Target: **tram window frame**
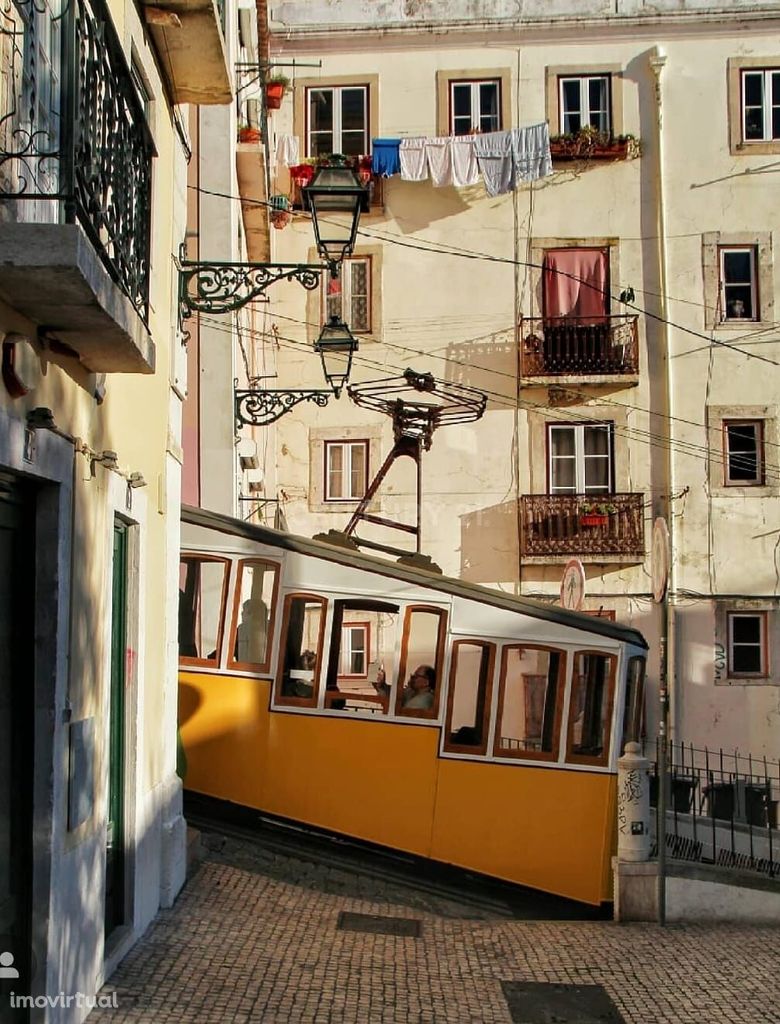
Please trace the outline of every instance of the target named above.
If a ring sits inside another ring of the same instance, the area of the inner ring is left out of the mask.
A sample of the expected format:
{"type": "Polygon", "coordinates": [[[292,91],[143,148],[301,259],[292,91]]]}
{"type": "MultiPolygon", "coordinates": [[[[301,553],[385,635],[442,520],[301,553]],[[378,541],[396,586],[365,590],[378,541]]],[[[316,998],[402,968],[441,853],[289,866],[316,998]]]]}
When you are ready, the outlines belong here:
{"type": "Polygon", "coordinates": [[[488,748],[496,651],[496,645],[487,641],[463,638],[453,642],[449,674],[443,748],[445,752],[485,756],[488,748]],[[460,649],[468,646],[482,649],[477,694],[477,720],[481,722],[481,742],[473,744],[459,743],[453,740],[452,721],[455,705],[455,693],[460,649]],[[479,714],[479,707],[481,702],[482,708],[479,714]]]}
{"type": "MultiPolygon", "coordinates": [[[[401,606],[391,602],[366,598],[335,599],[330,634],[331,638],[325,682],[324,705],[326,710],[343,711],[344,707],[338,707],[337,704],[351,699],[360,701],[368,705],[377,705],[381,710],[381,715],[386,716],[389,711],[390,685],[384,694],[377,690],[375,694],[361,694],[357,697],[345,690],[340,690],[338,686],[342,631],[345,626],[366,624],[361,622],[343,623],[344,612],[360,613],[371,612],[393,614],[400,617],[401,606]]],[[[370,624],[367,634],[367,667],[371,665],[370,624]]],[[[355,709],[354,714],[363,717],[364,712],[370,715],[376,714],[371,706],[361,709],[355,709]]],[[[362,678],[362,677],[342,677],[341,678],[362,678]]]]}
{"type": "Polygon", "coordinates": [[[282,614],[282,623],[274,691],[274,701],[277,706],[296,707],[315,709],[317,705],[325,635],[325,629],[328,607],[328,600],[320,595],[304,592],[293,592],[285,595],[282,614]],[[292,605],[295,600],[301,600],[321,605],[321,613],[317,643],[316,659],[313,671],[311,696],[297,696],[282,694],[283,683],[292,605]]]}
{"type": "Polygon", "coordinates": [[[226,665],[228,669],[259,674],[269,674],[271,668],[273,639],[280,578],[280,564],[264,558],[247,558],[238,560],[234,563],[236,575],[234,590],[230,633],[228,637],[226,665]],[[241,622],[241,587],[244,571],[247,566],[258,567],[273,571],[274,577],[266,627],[266,640],[265,657],[263,662],[242,661],[233,655],[237,649],[238,629],[241,622]]]}
{"type": "MultiPolygon", "coordinates": [[[[217,630],[217,643],[214,656],[205,658],[181,654],[181,635],[178,640],[179,652],[178,662],[181,666],[204,668],[219,668],[221,664],[221,658],[223,646],[226,604],[232,565],[230,558],[214,555],[210,555],[197,552],[182,552],[179,561],[179,570],[186,563],[217,563],[223,566],[222,590],[220,597],[219,616],[217,630]]],[[[181,590],[179,596],[179,619],[181,616],[181,590]]],[[[187,583],[185,578],[185,595],[187,591],[187,583]]],[[[193,612],[197,617],[197,609],[193,608],[193,612]]]]}
{"type": "Polygon", "coordinates": [[[613,734],[613,720],[618,658],[616,654],[594,649],[581,649],[573,652],[569,696],[566,759],[567,763],[606,767],[609,763],[612,748],[613,734]],[[609,664],[607,680],[607,697],[604,716],[605,740],[602,754],[598,755],[576,753],[573,748],[574,718],[572,714],[575,683],[577,668],[577,659],[583,656],[593,656],[606,659],[609,664]]]}
{"type": "Polygon", "coordinates": [[[621,741],[619,755],[625,752],[625,747],[628,742],[634,742],[641,743],[644,737],[645,721],[645,692],[647,659],[640,655],[634,655],[629,658],[626,676],[621,741]]]}
{"type": "Polygon", "coordinates": [[[568,669],[568,652],[564,649],[548,645],[528,643],[505,644],[502,649],[495,733],[493,747],[493,756],[518,760],[532,760],[548,762],[557,762],[560,756],[561,736],[565,692],[568,669]],[[501,725],[503,718],[506,696],[507,671],[510,651],[539,651],[559,656],[556,684],[555,705],[553,715],[552,737],[549,751],[539,750],[517,750],[501,746],[501,725]]]}
{"type": "Polygon", "coordinates": [[[443,670],[445,657],[448,611],[438,606],[423,604],[412,604],[405,607],[401,649],[397,678],[396,692],[393,700],[394,714],[400,717],[430,720],[437,720],[439,715],[443,670]],[[434,667],[436,675],[433,706],[429,709],[403,707],[403,691],[409,664],[408,650],[412,616],[418,612],[438,615],[439,620],[436,643],[437,647],[434,667]]]}

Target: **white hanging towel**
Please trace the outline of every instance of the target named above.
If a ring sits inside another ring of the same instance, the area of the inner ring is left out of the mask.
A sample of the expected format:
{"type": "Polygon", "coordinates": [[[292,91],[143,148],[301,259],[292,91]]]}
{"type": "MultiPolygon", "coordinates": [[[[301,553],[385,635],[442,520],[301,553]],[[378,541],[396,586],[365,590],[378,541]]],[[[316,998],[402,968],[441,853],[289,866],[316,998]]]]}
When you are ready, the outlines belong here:
{"type": "Polygon", "coordinates": [[[429,171],[434,186],[439,187],[453,185],[451,138],[447,137],[427,138],[425,149],[429,171]]]}
{"type": "Polygon", "coordinates": [[[286,166],[295,166],[300,163],[299,150],[299,140],[297,136],[282,134],[278,136],[276,151],[276,164],[286,166]]]}
{"type": "Polygon", "coordinates": [[[424,137],[402,139],[399,149],[400,172],[402,180],[413,181],[423,181],[428,179],[428,164],[426,154],[426,144],[429,140],[424,137]]]}
{"type": "Polygon", "coordinates": [[[525,128],[512,130],[512,153],[515,166],[516,180],[532,181],[552,174],[552,163],[550,151],[549,128],[548,123],[545,122],[525,128]]]}
{"type": "Polygon", "coordinates": [[[479,181],[480,174],[474,147],[474,138],[470,136],[459,136],[451,139],[452,179],[452,183],[458,187],[464,187],[472,185],[479,181]]]}

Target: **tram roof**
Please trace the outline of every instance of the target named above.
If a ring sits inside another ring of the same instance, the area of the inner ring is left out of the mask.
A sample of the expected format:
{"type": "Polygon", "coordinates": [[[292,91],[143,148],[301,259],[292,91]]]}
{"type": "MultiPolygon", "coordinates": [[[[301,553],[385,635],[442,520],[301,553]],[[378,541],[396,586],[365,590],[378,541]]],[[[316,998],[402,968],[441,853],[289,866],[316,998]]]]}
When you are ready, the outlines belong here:
{"type": "Polygon", "coordinates": [[[423,585],[431,589],[584,630],[648,649],[648,645],[642,634],[634,628],[617,625],[609,620],[570,611],[534,598],[511,595],[488,587],[391,561],[345,547],[299,536],[283,531],[242,521],[222,514],[189,506],[182,506],[182,522],[240,537],[370,572],[423,585]]]}

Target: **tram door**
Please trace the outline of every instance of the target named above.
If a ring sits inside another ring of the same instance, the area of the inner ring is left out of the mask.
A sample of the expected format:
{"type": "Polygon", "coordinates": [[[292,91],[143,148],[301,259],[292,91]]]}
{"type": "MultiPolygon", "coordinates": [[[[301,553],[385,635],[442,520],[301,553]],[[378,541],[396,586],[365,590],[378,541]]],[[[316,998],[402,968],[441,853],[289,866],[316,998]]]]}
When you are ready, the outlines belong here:
{"type": "Polygon", "coordinates": [[[126,525],[117,519],[114,528],[113,551],[110,700],[108,729],[109,743],[108,817],[106,835],[105,936],[109,936],[116,928],[125,923],[125,831],[124,827],[125,807],[125,718],[127,567],[127,550],[128,534],[126,525]]]}
{"type": "MultiPolygon", "coordinates": [[[[29,991],[32,896],[32,841],[34,702],[34,651],[35,505],[33,492],[11,474],[0,473],[0,953],[5,955],[3,966],[8,967],[8,956],[15,958],[9,968],[19,976],[10,986],[18,991],[29,991]]],[[[0,1021],[7,1020],[9,981],[0,981],[0,1021]]]]}

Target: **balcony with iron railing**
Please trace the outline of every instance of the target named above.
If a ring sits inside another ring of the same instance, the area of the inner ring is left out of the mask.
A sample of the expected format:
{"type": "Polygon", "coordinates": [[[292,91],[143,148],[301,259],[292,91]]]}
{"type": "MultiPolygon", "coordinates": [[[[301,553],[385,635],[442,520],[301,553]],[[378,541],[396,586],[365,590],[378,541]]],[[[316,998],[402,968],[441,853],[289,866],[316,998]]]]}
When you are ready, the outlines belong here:
{"type": "Polygon", "coordinates": [[[565,379],[581,381],[584,377],[590,383],[616,383],[626,386],[635,386],[638,382],[639,364],[638,315],[605,315],[601,317],[581,317],[523,318],[520,325],[521,365],[521,378],[527,383],[562,383],[565,379]]]}
{"type": "Polygon", "coordinates": [[[521,517],[522,521],[521,552],[523,557],[545,559],[575,555],[591,559],[604,559],[608,561],[640,562],[644,559],[645,544],[644,529],[644,495],[640,493],[601,495],[539,494],[521,496],[521,517]]]}
{"type": "Polygon", "coordinates": [[[154,347],[147,326],[149,302],[150,230],[153,144],[143,108],[124,53],[103,0],[70,0],[57,22],[58,32],[50,31],[33,0],[16,0],[0,13],[3,31],[6,90],[0,101],[0,297],[72,352],[92,371],[153,371],[154,347]],[[45,52],[50,40],[60,39],[59,52],[45,52]]]}

